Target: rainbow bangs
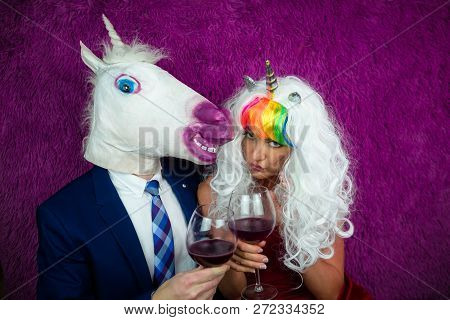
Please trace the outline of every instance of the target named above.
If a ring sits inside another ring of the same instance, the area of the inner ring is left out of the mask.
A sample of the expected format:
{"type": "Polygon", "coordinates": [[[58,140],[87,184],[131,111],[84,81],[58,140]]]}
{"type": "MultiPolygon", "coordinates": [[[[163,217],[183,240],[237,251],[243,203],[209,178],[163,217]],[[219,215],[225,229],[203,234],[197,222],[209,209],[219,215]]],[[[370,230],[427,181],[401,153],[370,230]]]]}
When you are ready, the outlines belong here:
{"type": "Polygon", "coordinates": [[[257,97],[245,106],[244,107],[241,113],[241,124],[244,129],[250,128],[254,134],[263,139],[270,139],[282,145],[294,147],[286,133],[286,129],[288,118],[288,113],[286,108],[281,104],[266,97],[257,97]]]}

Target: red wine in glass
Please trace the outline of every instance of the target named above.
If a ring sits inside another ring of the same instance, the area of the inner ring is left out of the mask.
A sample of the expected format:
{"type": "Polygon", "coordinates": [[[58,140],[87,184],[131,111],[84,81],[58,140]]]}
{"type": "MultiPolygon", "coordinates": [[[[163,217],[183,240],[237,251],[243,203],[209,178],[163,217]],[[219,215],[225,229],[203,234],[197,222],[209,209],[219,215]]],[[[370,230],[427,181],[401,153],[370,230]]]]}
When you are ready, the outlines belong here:
{"type": "Polygon", "coordinates": [[[189,254],[197,263],[205,267],[214,267],[219,266],[227,262],[232,256],[235,250],[237,240],[234,229],[234,223],[233,216],[229,208],[205,205],[196,208],[191,217],[187,231],[186,243],[189,254]]]}
{"type": "MultiPolygon", "coordinates": [[[[276,212],[272,197],[268,189],[260,186],[251,186],[242,190],[235,190],[232,195],[233,200],[230,202],[230,206],[234,213],[234,225],[229,228],[235,230],[237,237],[242,241],[254,244],[266,239],[272,232],[275,226],[276,220],[276,212]]],[[[260,278],[259,269],[256,269],[256,283],[248,286],[244,288],[241,294],[242,298],[248,300],[267,300],[275,298],[278,294],[278,290],[274,286],[260,283],[260,278]]]]}
{"type": "Polygon", "coordinates": [[[206,267],[212,267],[219,266],[227,262],[232,256],[234,252],[235,248],[235,244],[231,242],[225,240],[219,239],[203,239],[205,240],[200,240],[193,243],[188,247],[188,251],[192,258],[199,264],[206,267]]]}
{"type": "Polygon", "coordinates": [[[274,227],[273,220],[260,217],[248,217],[244,218],[240,218],[235,220],[234,229],[238,238],[246,242],[253,243],[258,243],[263,240],[267,238],[272,232],[274,227]]]}

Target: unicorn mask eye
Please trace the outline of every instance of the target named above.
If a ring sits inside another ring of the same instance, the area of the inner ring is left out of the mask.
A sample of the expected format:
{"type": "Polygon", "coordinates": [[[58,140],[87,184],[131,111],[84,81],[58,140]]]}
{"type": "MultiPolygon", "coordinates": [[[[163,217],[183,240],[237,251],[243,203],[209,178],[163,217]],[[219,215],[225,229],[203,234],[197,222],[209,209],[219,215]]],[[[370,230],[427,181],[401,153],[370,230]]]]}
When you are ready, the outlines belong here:
{"type": "Polygon", "coordinates": [[[122,92],[126,94],[133,94],[137,93],[141,90],[141,86],[140,82],[136,79],[134,77],[123,74],[121,74],[116,78],[115,83],[116,88],[117,88],[122,92]]]}

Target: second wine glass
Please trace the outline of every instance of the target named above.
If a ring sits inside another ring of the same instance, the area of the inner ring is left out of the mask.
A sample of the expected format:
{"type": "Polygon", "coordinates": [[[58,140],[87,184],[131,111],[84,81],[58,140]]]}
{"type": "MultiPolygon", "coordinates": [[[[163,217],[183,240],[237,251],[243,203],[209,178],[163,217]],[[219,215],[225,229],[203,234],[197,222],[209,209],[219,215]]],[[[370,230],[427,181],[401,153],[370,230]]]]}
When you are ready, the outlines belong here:
{"type": "MultiPolygon", "coordinates": [[[[251,186],[242,190],[235,190],[230,201],[230,207],[234,212],[234,225],[229,228],[235,229],[237,237],[241,240],[248,243],[255,244],[266,239],[273,232],[276,222],[276,212],[272,197],[268,189],[261,186],[251,186]]],[[[256,269],[256,283],[248,286],[243,290],[241,295],[243,299],[254,300],[267,300],[275,298],[278,294],[278,290],[274,286],[261,283],[259,269],[256,269]]]]}

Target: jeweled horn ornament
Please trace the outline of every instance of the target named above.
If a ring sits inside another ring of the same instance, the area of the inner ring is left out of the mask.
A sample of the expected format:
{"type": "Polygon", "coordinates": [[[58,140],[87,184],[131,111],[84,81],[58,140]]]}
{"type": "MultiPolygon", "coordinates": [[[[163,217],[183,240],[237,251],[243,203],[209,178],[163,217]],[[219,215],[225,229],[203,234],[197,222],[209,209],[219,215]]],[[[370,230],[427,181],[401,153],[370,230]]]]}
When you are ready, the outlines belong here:
{"type": "Polygon", "coordinates": [[[253,91],[256,86],[256,82],[250,77],[246,75],[242,77],[243,78],[245,85],[248,91],[253,91]]]}

